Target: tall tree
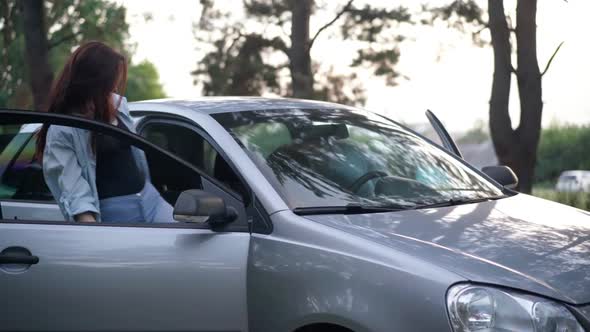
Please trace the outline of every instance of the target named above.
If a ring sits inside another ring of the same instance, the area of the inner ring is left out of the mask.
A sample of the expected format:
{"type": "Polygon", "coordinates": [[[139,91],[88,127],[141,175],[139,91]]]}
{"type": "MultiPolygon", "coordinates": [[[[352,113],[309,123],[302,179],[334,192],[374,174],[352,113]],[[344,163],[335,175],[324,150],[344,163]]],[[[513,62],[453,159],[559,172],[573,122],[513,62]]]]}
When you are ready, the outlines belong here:
{"type": "MultiPolygon", "coordinates": [[[[61,68],[71,53],[72,48],[87,40],[101,40],[130,56],[133,52],[133,45],[128,43],[128,25],[126,21],[126,8],[116,3],[103,0],[22,0],[5,0],[0,2],[0,54],[2,58],[0,69],[0,106],[42,109],[42,102],[49,90],[53,73],[61,68]]],[[[162,87],[152,64],[144,62],[131,66],[127,91],[129,95],[143,99],[159,98],[163,96],[162,87]]]]}
{"type": "Polygon", "coordinates": [[[145,60],[137,64],[129,67],[128,72],[128,79],[126,91],[126,96],[129,102],[150,99],[166,98],[166,95],[159,81],[159,75],[155,66],[150,61],[145,60]]]}
{"type": "Polygon", "coordinates": [[[344,103],[355,104],[364,102],[363,88],[356,82],[354,73],[347,75],[334,73],[333,68],[329,71],[317,72],[320,66],[311,56],[312,49],[319,36],[335,25],[341,26],[342,37],[367,43],[367,50],[354,61],[353,66],[382,63],[382,70],[374,70],[379,75],[396,72],[390,66],[396,65],[399,54],[397,49],[388,53],[383,52],[375,45],[384,40],[376,38],[377,32],[382,32],[392,25],[392,21],[399,19],[399,9],[391,10],[376,9],[370,6],[355,8],[352,0],[344,1],[330,19],[312,33],[309,23],[324,3],[319,4],[314,0],[243,0],[246,17],[252,25],[258,24],[254,33],[242,22],[232,22],[231,15],[213,9],[214,2],[210,0],[201,0],[204,10],[196,32],[199,40],[213,46],[201,61],[193,73],[196,83],[202,82],[205,94],[241,94],[258,95],[267,91],[310,99],[320,98],[344,103]],[[249,66],[257,75],[251,75],[249,80],[240,79],[249,66]],[[249,58],[240,57],[240,66],[234,66],[237,56],[245,51],[247,46],[249,58]],[[284,81],[284,70],[288,70],[289,80],[286,88],[280,83],[284,81]],[[237,88],[241,84],[248,84],[248,88],[237,88]],[[209,40],[198,36],[214,36],[209,40]],[[252,39],[258,40],[257,44],[249,43],[252,39]],[[276,62],[276,58],[282,58],[285,62],[276,62]],[[357,29],[352,26],[356,24],[363,25],[357,29]],[[216,34],[219,30],[226,33],[216,34]]]}
{"type": "MultiPolygon", "coordinates": [[[[556,50],[548,62],[543,72],[540,71],[537,54],[537,26],[536,22],[537,6],[537,0],[518,0],[516,10],[516,27],[512,28],[506,13],[503,0],[488,0],[488,23],[484,26],[490,29],[494,58],[494,69],[489,114],[490,133],[499,162],[514,169],[520,180],[518,189],[523,192],[530,193],[532,189],[538,147],[540,135],[543,105],[542,98],[542,79],[558,51],[561,45],[556,50]],[[509,112],[509,103],[512,75],[516,75],[520,105],[520,119],[518,127],[514,129],[509,112]],[[513,50],[511,39],[513,33],[516,38],[516,67],[514,67],[512,58],[513,50]]],[[[463,18],[468,17],[472,18],[471,22],[484,22],[480,18],[472,19],[483,12],[477,9],[477,3],[473,0],[455,0],[450,6],[435,10],[438,14],[445,13],[446,19],[450,17],[452,12],[463,18]],[[465,12],[465,8],[472,9],[465,12]]]]}
{"type": "Polygon", "coordinates": [[[25,53],[26,65],[28,69],[35,109],[43,109],[51,84],[53,78],[53,74],[49,64],[48,51],[48,46],[45,23],[45,9],[43,0],[22,0],[21,3],[23,15],[25,44],[25,53]]]}

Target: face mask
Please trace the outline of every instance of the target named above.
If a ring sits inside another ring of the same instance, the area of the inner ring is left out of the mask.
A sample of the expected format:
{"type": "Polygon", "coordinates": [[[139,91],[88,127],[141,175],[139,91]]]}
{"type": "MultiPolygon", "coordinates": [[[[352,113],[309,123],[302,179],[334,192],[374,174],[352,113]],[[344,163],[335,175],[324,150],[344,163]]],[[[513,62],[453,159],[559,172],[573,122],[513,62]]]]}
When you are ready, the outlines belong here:
{"type": "Polygon", "coordinates": [[[123,110],[127,110],[128,106],[127,107],[127,102],[126,98],[115,93],[112,93],[112,98],[115,108],[119,110],[119,111],[123,110]]]}

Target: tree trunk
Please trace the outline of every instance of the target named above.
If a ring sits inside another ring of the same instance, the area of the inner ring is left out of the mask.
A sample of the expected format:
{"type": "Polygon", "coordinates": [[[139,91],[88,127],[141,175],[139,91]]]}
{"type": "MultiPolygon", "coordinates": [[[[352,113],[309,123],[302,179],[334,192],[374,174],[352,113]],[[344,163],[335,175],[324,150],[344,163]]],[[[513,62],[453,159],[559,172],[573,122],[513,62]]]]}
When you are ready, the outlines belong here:
{"type": "Polygon", "coordinates": [[[494,68],[489,115],[490,119],[489,123],[490,127],[490,131],[496,152],[501,162],[504,157],[508,155],[514,142],[514,135],[509,114],[509,100],[511,85],[511,73],[512,69],[511,58],[510,32],[508,26],[503,5],[503,1],[493,0],[488,0],[489,20],[489,26],[491,33],[492,43],[494,54],[494,68]]]}
{"type": "Polygon", "coordinates": [[[33,96],[35,110],[44,110],[47,96],[51,87],[53,75],[48,59],[48,45],[46,32],[44,24],[45,18],[45,12],[43,0],[22,0],[21,3],[24,22],[25,50],[25,59],[30,78],[31,89],[33,96]]]}
{"type": "Polygon", "coordinates": [[[513,68],[511,58],[510,30],[507,23],[502,0],[488,0],[489,22],[494,53],[494,71],[490,104],[490,130],[495,150],[500,164],[506,165],[512,168],[519,178],[518,190],[529,194],[532,189],[536,159],[536,153],[539,140],[541,125],[542,101],[541,76],[538,65],[536,50],[536,0],[518,0],[517,13],[517,27],[516,31],[518,68],[516,72],[520,99],[520,124],[516,130],[512,130],[512,124],[509,114],[509,100],[513,68]]]}
{"type": "Polygon", "coordinates": [[[518,0],[516,38],[518,46],[517,53],[518,68],[517,73],[517,79],[519,91],[521,114],[519,127],[517,129],[519,148],[518,153],[520,161],[520,184],[519,189],[524,192],[531,192],[533,183],[537,152],[540,136],[543,104],[542,99],[542,80],[537,57],[537,27],[536,22],[537,0],[518,0]]]}
{"type": "Polygon", "coordinates": [[[504,6],[502,0],[488,0],[489,24],[491,35],[494,54],[494,68],[491,97],[490,101],[489,120],[490,132],[498,160],[500,164],[509,166],[520,176],[517,170],[516,163],[513,152],[517,141],[516,133],[513,131],[511,119],[509,113],[509,101],[511,85],[512,65],[511,56],[512,50],[510,40],[510,32],[505,14],[504,6]]]}
{"type": "Polygon", "coordinates": [[[294,0],[291,2],[292,10],[291,45],[288,53],[290,62],[290,67],[292,82],[293,96],[296,98],[302,98],[309,99],[313,98],[314,91],[313,87],[314,83],[309,45],[310,45],[310,25],[309,27],[311,13],[314,0],[294,0]]]}

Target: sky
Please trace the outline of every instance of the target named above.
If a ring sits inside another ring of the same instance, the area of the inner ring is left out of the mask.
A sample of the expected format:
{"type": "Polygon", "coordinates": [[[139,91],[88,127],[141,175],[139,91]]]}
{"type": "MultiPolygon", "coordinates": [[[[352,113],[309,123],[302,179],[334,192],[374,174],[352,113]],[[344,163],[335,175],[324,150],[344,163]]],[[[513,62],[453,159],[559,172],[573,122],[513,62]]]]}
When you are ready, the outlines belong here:
{"type": "MultiPolygon", "coordinates": [[[[382,79],[373,77],[368,70],[361,73],[368,98],[365,108],[407,123],[425,122],[424,111],[431,108],[451,131],[464,131],[487,118],[493,68],[493,56],[491,47],[477,47],[472,41],[471,36],[460,33],[442,24],[435,27],[413,27],[411,38],[402,43],[400,63],[397,68],[408,79],[401,79],[396,87],[387,87],[382,79]]],[[[587,15],[590,10],[590,0],[541,0],[538,6],[538,53],[541,71],[559,43],[565,42],[543,80],[544,126],[555,124],[590,124],[590,104],[587,99],[590,82],[590,47],[587,42],[590,25],[587,15]]],[[[199,0],[112,0],[127,6],[131,42],[136,43],[135,63],[147,59],[155,64],[159,72],[161,81],[168,96],[175,98],[193,98],[201,95],[200,87],[194,85],[190,72],[196,68],[197,61],[204,55],[204,51],[199,49],[193,34],[193,25],[200,17],[199,0]],[[143,16],[149,12],[152,18],[146,21],[143,16]]],[[[312,51],[312,58],[326,66],[333,66],[336,71],[347,72],[355,51],[354,46],[334,38],[334,31],[328,31],[319,37],[312,51]]],[[[344,4],[346,0],[331,0],[323,15],[317,15],[312,18],[311,27],[312,32],[331,19],[337,7],[344,4]]],[[[518,125],[518,99],[516,83],[512,83],[511,111],[514,125],[518,125]]],[[[216,0],[230,8],[238,8],[243,0],[216,0]]],[[[399,5],[415,6],[418,2],[414,0],[398,0],[399,5]]],[[[372,5],[391,5],[391,0],[371,0],[372,5]]],[[[427,0],[420,2],[434,5],[450,2],[441,0],[427,0]]],[[[514,8],[515,0],[505,0],[507,9],[514,8]]]]}

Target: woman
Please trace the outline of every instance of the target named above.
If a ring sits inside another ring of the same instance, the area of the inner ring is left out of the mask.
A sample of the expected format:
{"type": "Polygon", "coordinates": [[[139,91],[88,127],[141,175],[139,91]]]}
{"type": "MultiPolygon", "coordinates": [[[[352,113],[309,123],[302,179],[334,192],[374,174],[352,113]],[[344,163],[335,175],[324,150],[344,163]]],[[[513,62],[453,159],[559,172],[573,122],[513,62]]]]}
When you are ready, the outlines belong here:
{"type": "MultiPolygon", "coordinates": [[[[160,195],[149,181],[149,172],[143,152],[111,136],[92,133],[83,129],[54,125],[44,125],[38,134],[37,143],[37,159],[42,160],[44,177],[66,220],[82,222],[172,222],[172,208],[160,195]]],[[[53,87],[49,100],[47,112],[73,115],[104,122],[132,132],[135,130],[124,98],[114,92],[122,91],[126,83],[127,69],[126,60],[124,56],[100,42],[89,42],[79,47],[70,57],[53,87]]]]}

